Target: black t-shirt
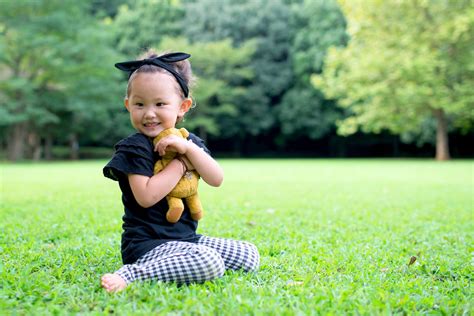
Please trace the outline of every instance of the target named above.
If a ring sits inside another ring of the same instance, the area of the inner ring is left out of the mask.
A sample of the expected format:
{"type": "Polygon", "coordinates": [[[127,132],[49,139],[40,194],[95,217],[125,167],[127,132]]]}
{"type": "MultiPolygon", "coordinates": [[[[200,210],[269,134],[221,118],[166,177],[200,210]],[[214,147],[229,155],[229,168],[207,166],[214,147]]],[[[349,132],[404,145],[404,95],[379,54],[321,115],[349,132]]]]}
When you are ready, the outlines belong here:
{"type": "MultiPolygon", "coordinates": [[[[174,224],[166,221],[166,213],[169,208],[165,197],[149,209],[141,207],[134,198],[128,179],[127,174],[136,174],[153,177],[154,162],[161,157],[153,151],[153,145],[151,139],[140,133],[136,133],[118,142],[115,146],[115,152],[112,158],[103,170],[104,176],[119,182],[122,193],[122,200],[124,207],[122,242],[121,241],[122,258],[123,264],[132,264],[140,257],[150,250],[166,242],[176,240],[192,242],[197,242],[200,236],[196,234],[197,222],[191,218],[189,210],[185,202],[185,209],[179,221],[174,224]]],[[[191,133],[188,138],[210,155],[203,141],[191,133]]]]}

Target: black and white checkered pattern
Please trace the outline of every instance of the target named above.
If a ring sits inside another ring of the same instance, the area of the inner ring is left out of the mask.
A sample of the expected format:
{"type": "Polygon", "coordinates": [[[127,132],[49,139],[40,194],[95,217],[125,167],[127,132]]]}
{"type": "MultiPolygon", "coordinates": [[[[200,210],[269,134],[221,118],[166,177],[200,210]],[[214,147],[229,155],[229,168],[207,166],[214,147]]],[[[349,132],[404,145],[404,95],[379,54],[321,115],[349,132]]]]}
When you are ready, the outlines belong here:
{"type": "Polygon", "coordinates": [[[255,271],[258,269],[260,261],[259,253],[255,245],[248,242],[229,239],[202,236],[199,240],[198,244],[206,246],[217,251],[223,259],[226,269],[237,270],[243,269],[245,271],[255,271]]]}
{"type": "Polygon", "coordinates": [[[193,243],[177,241],[168,242],[157,247],[148,252],[140,258],[133,264],[125,265],[116,272],[128,283],[138,280],[145,280],[150,279],[167,282],[175,282],[179,284],[186,284],[195,282],[199,283],[217,278],[223,275],[226,269],[250,271],[254,271],[258,269],[259,263],[259,254],[257,249],[252,243],[221,238],[217,238],[202,236],[197,243],[193,243]]]}

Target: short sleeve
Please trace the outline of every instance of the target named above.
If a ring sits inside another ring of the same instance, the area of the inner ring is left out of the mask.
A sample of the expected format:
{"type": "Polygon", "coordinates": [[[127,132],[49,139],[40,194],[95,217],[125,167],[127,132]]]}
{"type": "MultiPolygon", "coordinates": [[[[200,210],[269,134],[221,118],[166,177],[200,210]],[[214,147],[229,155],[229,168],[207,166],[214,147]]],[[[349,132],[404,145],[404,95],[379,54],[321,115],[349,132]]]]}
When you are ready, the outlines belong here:
{"type": "Polygon", "coordinates": [[[210,150],[206,147],[205,142],[200,138],[194,134],[192,133],[190,133],[188,137],[188,139],[192,141],[195,144],[202,149],[209,155],[211,155],[211,154],[210,150]]]}
{"type": "Polygon", "coordinates": [[[152,143],[145,135],[137,133],[121,141],[115,145],[115,152],[111,159],[103,169],[104,176],[113,180],[118,181],[130,174],[137,174],[151,177],[153,175],[154,161],[154,157],[152,143]]]}

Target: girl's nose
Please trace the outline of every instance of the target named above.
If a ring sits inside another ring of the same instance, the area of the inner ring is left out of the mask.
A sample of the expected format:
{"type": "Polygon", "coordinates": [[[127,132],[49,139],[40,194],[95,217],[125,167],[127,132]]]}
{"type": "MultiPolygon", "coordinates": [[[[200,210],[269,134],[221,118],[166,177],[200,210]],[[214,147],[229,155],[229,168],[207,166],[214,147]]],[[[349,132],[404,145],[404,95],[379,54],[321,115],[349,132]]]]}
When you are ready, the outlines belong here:
{"type": "Polygon", "coordinates": [[[155,117],[156,115],[155,111],[154,111],[153,107],[147,107],[147,109],[145,113],[145,117],[150,118],[155,117]]]}

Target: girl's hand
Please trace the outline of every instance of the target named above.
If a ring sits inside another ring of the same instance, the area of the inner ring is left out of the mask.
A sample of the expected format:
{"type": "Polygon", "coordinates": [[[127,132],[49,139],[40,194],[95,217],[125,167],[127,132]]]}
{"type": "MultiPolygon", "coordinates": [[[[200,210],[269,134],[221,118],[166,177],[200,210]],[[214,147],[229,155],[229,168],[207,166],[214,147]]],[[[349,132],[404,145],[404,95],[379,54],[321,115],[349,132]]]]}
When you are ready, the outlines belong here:
{"type": "Polygon", "coordinates": [[[170,135],[162,139],[155,145],[155,149],[154,150],[158,152],[160,156],[164,156],[166,151],[173,151],[178,153],[182,155],[186,154],[187,151],[189,146],[188,140],[179,137],[175,135],[170,135]]]}

